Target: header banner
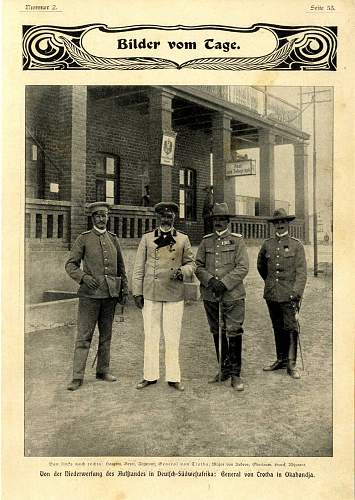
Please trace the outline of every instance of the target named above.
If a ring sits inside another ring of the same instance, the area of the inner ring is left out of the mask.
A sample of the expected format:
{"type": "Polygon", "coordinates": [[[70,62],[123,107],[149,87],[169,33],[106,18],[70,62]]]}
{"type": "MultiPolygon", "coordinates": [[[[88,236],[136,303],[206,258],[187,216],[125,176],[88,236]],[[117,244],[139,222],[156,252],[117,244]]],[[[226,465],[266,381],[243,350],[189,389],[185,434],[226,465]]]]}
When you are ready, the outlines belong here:
{"type": "Polygon", "coordinates": [[[141,25],[111,28],[104,24],[89,24],[91,25],[68,27],[63,26],[29,25],[23,26],[23,70],[127,70],[170,69],[229,70],[233,71],[252,70],[279,70],[298,71],[303,70],[336,71],[337,37],[337,27],[309,26],[296,27],[265,24],[255,24],[248,28],[214,25],[190,26],[175,26],[141,25]]]}

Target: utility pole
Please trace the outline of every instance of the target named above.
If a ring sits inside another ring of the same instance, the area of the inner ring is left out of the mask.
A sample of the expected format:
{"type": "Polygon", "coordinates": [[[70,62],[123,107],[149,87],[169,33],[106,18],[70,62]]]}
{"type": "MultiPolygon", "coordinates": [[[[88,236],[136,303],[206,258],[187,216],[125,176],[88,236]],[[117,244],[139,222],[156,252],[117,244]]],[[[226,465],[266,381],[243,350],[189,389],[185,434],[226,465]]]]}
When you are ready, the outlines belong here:
{"type": "Polygon", "coordinates": [[[316,129],[316,104],[326,102],[331,102],[331,99],[325,100],[316,100],[317,94],[325,92],[329,92],[329,90],[317,90],[314,86],[312,91],[303,93],[301,86],[300,93],[300,97],[301,119],[302,119],[303,106],[312,104],[313,112],[313,238],[314,270],[314,276],[317,277],[319,272],[318,267],[318,251],[317,228],[318,224],[317,211],[317,193],[316,189],[317,185],[317,152],[316,129]],[[312,99],[308,103],[303,101],[303,95],[310,95],[312,99]]]}
{"type": "Polygon", "coordinates": [[[313,93],[312,97],[313,103],[313,237],[314,259],[314,276],[318,276],[318,252],[317,229],[317,207],[316,190],[317,174],[316,163],[317,159],[316,142],[316,94],[315,87],[313,87],[313,93]]]}

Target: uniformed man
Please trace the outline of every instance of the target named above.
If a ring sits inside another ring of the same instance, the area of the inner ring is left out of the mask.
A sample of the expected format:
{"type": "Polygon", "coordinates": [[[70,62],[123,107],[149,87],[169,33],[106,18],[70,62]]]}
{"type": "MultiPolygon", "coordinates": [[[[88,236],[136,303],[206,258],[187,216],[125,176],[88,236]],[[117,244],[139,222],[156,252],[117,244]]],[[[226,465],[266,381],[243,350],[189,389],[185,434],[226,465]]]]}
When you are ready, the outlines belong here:
{"type": "MultiPolygon", "coordinates": [[[[205,236],[199,246],[196,258],[196,275],[200,282],[201,293],[210,329],[213,336],[217,357],[219,362],[219,307],[222,307],[222,326],[221,351],[222,381],[228,380],[231,376],[231,386],[238,391],[244,390],[244,385],[240,376],[242,361],[242,343],[243,325],[245,313],[245,290],[243,281],[248,272],[249,266],[248,256],[245,244],[240,234],[231,233],[228,227],[230,217],[227,203],[215,203],[212,214],[214,227],[214,232],[205,236]]],[[[219,374],[218,374],[209,382],[219,382],[219,374]]]]}
{"type": "Polygon", "coordinates": [[[300,372],[296,369],[297,349],[298,327],[296,315],[299,309],[300,303],[305,287],[307,275],[305,252],[303,246],[299,240],[289,236],[289,222],[296,218],[287,214],[285,209],[281,208],[274,211],[273,217],[268,219],[274,224],[275,236],[266,240],[263,244],[258,255],[257,266],[259,273],[265,282],[264,295],[268,308],[273,327],[277,358],[275,362],[269,366],[264,367],[264,371],[273,371],[287,367],[287,373],[294,379],[300,379],[300,372]]]}
{"type": "Polygon", "coordinates": [[[184,390],[181,378],[179,360],[179,347],[182,319],[184,307],[184,293],[183,280],[192,276],[195,269],[194,257],[188,236],[174,228],[174,221],[179,207],[173,202],[161,202],[154,207],[159,219],[159,227],[153,231],[144,234],[138,248],[135,261],[132,280],[132,291],[137,308],[142,309],[145,339],[144,348],[144,379],[138,383],[137,389],[141,389],[156,383],[159,377],[159,345],[162,331],[165,341],[165,350],[166,380],[169,385],[180,391],[184,390]]]}
{"type": "Polygon", "coordinates": [[[82,386],[86,363],[95,327],[98,323],[99,339],[96,378],[109,382],[113,382],[117,380],[109,371],[112,326],[117,302],[124,304],[128,293],[127,282],[124,263],[117,235],[106,230],[109,206],[106,202],[96,202],[89,205],[94,228],[79,235],[73,246],[65,268],[70,277],[80,285],[78,292],[79,297],[77,337],[75,345],[73,367],[73,379],[67,389],[73,391],[82,386]],[[79,268],[83,261],[83,268],[79,268]]]}

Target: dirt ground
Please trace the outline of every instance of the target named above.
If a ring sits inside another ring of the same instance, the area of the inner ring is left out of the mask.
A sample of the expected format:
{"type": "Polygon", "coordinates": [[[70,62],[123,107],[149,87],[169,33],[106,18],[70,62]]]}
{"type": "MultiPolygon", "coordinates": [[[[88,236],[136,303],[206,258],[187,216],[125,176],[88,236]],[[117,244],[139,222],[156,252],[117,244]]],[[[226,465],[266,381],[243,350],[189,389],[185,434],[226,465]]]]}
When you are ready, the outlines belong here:
{"type": "Polygon", "coordinates": [[[115,322],[112,349],[111,371],[120,379],[115,384],[95,380],[95,369],[91,367],[97,344],[96,332],[87,366],[86,376],[83,386],[74,393],[65,389],[71,378],[73,345],[75,337],[75,326],[32,332],[25,338],[25,456],[199,456],[221,457],[226,456],[332,456],[332,301],[331,278],[323,276],[315,278],[311,275],[307,285],[300,318],[305,369],[300,380],[292,380],[284,370],[270,373],[262,372],[262,366],[275,360],[273,336],[266,306],[262,297],[262,284],[260,278],[250,278],[247,283],[247,294],[242,376],[245,383],[245,391],[240,393],[232,390],[228,381],[222,384],[208,384],[207,380],[217,372],[217,365],[213,344],[201,302],[186,304],[182,332],[180,355],[182,376],[186,389],[181,393],[168,386],[164,379],[163,342],[161,348],[161,378],[157,384],[140,391],[134,387],[142,377],[143,359],[143,328],[141,314],[132,304],[125,309],[125,323],[115,322]]]}

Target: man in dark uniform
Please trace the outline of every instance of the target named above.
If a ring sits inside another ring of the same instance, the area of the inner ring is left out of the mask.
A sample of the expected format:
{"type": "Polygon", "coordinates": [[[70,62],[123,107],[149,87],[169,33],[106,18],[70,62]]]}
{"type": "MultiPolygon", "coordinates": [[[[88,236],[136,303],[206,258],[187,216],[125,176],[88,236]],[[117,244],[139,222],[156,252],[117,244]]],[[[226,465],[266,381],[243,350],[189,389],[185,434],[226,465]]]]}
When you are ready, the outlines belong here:
{"type": "Polygon", "coordinates": [[[67,388],[72,391],[76,390],[82,385],[87,358],[96,324],[98,324],[99,336],[98,357],[95,378],[114,383],[117,379],[109,371],[112,326],[117,302],[124,304],[128,295],[127,281],[124,263],[117,236],[106,230],[109,205],[104,202],[97,202],[89,205],[94,228],[79,235],[73,246],[68,260],[65,265],[66,273],[80,285],[78,292],[79,298],[77,336],[75,345],[73,367],[73,380],[67,388]],[[83,261],[83,269],[79,268],[83,261]]]}
{"type": "MultiPolygon", "coordinates": [[[[221,348],[222,381],[231,378],[232,388],[241,391],[245,388],[240,376],[242,360],[241,358],[243,325],[245,313],[245,291],[243,280],[247,275],[249,267],[248,256],[245,244],[240,234],[231,233],[228,227],[229,221],[229,211],[226,203],[216,203],[212,213],[214,228],[214,232],[205,236],[199,246],[196,257],[196,275],[201,284],[201,293],[210,329],[213,336],[217,357],[219,361],[219,307],[222,308],[223,325],[221,325],[222,331],[221,348]]],[[[210,382],[218,382],[220,374],[217,374],[210,382]]]]}
{"type": "Polygon", "coordinates": [[[184,306],[184,286],[183,281],[192,277],[195,267],[194,257],[188,235],[174,228],[174,221],[179,208],[174,202],[160,202],[154,207],[159,219],[159,227],[143,235],[137,251],[132,278],[132,291],[136,305],[142,312],[143,316],[145,340],[144,345],[144,378],[137,384],[137,389],[142,389],[156,383],[159,377],[159,345],[161,334],[164,333],[165,349],[166,380],[170,386],[180,391],[184,391],[184,386],[181,381],[179,358],[179,350],[181,329],[184,306]]]}
{"type": "Polygon", "coordinates": [[[300,373],[296,368],[298,329],[297,316],[307,277],[307,271],[304,247],[299,240],[289,236],[289,223],[296,217],[287,215],[285,209],[281,208],[274,212],[273,217],[268,219],[274,224],[275,236],[266,240],[263,244],[259,253],[257,263],[258,270],[265,283],[264,294],[273,326],[277,359],[272,365],[264,367],[264,371],[272,371],[287,367],[287,373],[294,379],[300,379],[300,373]]]}

